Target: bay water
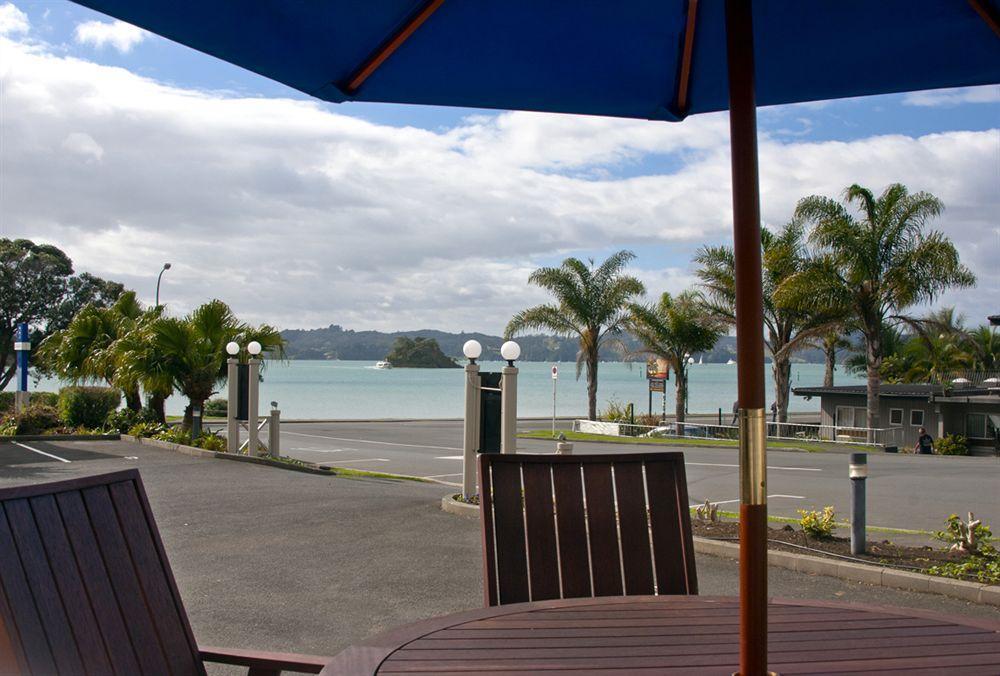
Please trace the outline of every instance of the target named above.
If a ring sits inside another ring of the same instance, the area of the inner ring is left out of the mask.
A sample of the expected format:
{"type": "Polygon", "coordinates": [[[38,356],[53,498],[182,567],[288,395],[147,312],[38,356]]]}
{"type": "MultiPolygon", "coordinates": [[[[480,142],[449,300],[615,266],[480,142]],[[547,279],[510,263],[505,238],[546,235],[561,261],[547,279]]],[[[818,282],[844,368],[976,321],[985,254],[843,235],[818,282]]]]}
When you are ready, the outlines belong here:
{"type": "MultiPolygon", "coordinates": [[[[459,418],[463,415],[464,369],[376,369],[371,361],[293,360],[266,364],[260,388],[260,409],[263,414],[276,401],[284,419],[404,418],[459,418]]],[[[574,363],[518,362],[518,414],[522,417],[543,417],[553,415],[553,381],[550,368],[557,365],[559,372],[556,387],[556,413],[560,416],[585,416],[587,409],[587,391],[585,374],[577,381],[574,363]]],[[[720,407],[727,423],[736,397],[736,365],[714,364],[693,364],[689,372],[689,413],[716,413],[720,407]]],[[[598,408],[603,410],[611,399],[623,404],[634,403],[637,414],[646,412],[650,404],[644,365],[604,361],[599,367],[598,408]]],[[[824,371],[823,364],[792,364],[791,387],[822,385],[824,371]]],[[[795,412],[819,412],[819,401],[792,396],[788,409],[795,412]]],[[[863,377],[845,372],[838,367],[835,382],[839,385],[864,383],[863,377]]],[[[186,401],[176,394],[167,401],[167,414],[182,414],[186,401]]],[[[48,378],[32,384],[30,389],[56,391],[63,384],[48,378]]],[[[675,401],[675,381],[666,382],[666,411],[672,415],[675,401]]],[[[653,393],[652,408],[655,413],[663,410],[663,394],[653,393]]],[[[481,371],[501,371],[503,362],[482,362],[481,371]]],[[[769,406],[773,398],[773,380],[768,366],[766,389],[769,406]]],[[[220,396],[225,396],[224,385],[220,396]]]]}

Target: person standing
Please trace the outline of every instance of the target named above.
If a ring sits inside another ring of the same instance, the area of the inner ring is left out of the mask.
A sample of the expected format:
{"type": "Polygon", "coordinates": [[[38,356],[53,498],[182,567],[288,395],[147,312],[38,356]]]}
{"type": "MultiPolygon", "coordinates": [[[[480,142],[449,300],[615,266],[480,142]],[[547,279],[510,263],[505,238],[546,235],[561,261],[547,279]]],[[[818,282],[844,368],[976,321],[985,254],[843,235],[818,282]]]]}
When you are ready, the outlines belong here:
{"type": "Polygon", "coordinates": [[[929,435],[924,427],[920,427],[918,430],[918,438],[914,448],[914,452],[921,454],[933,454],[933,438],[929,435]]]}

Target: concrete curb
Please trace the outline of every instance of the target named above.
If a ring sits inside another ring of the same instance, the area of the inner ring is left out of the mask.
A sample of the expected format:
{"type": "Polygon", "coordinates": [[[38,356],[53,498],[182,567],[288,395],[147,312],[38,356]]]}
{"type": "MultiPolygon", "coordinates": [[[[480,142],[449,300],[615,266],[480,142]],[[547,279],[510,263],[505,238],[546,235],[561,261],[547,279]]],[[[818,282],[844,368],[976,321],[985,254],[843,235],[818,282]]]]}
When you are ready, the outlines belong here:
{"type": "Polygon", "coordinates": [[[0,443],[7,442],[48,441],[88,441],[119,440],[123,435],[116,433],[111,434],[67,434],[45,435],[30,435],[0,436],[0,443]]]}
{"type": "MultiPolygon", "coordinates": [[[[768,565],[809,574],[822,575],[884,587],[950,596],[972,602],[991,605],[1000,607],[1000,586],[966,581],[840,560],[780,551],[768,550],[768,565]]],[[[739,560],[739,544],[694,536],[695,553],[739,560]]],[[[451,494],[442,498],[441,507],[443,511],[464,516],[478,518],[479,506],[456,501],[451,494]]]]}
{"type": "MultiPolygon", "coordinates": [[[[121,439],[127,441],[173,451],[195,457],[224,459],[225,460],[270,466],[280,469],[327,476],[341,476],[335,468],[316,465],[280,462],[264,456],[254,457],[206,450],[195,447],[143,437],[136,437],[126,434],[121,434],[121,439]]],[[[436,480],[408,475],[378,472],[384,478],[416,481],[430,483],[443,483],[436,480]]]]}
{"type": "Polygon", "coordinates": [[[453,495],[445,495],[441,501],[441,508],[443,511],[465,517],[478,519],[480,511],[479,506],[455,500],[453,495]]]}

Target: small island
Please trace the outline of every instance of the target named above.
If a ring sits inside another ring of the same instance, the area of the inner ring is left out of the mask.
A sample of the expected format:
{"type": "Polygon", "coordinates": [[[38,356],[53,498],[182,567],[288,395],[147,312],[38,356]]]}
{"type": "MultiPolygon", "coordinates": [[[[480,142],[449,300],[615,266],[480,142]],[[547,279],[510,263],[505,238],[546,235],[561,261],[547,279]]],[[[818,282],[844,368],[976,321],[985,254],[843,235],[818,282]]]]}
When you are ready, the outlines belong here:
{"type": "Polygon", "coordinates": [[[415,338],[399,337],[394,341],[392,350],[386,358],[394,368],[460,368],[456,361],[443,353],[437,341],[433,339],[419,337],[415,338]]]}

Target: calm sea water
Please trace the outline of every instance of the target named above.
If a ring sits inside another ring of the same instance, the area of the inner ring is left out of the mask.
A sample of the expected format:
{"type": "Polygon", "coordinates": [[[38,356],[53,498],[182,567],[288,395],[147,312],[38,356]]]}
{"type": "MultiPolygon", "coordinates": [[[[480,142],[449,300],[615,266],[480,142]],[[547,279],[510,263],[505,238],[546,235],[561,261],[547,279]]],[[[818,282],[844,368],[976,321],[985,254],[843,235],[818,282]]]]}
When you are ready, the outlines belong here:
{"type": "MultiPolygon", "coordinates": [[[[261,385],[261,412],[267,410],[271,401],[277,401],[284,418],[458,418],[463,414],[464,371],[460,369],[375,369],[372,361],[297,361],[267,364],[261,385]]],[[[576,380],[574,363],[521,362],[519,366],[518,411],[520,416],[547,416],[552,414],[553,384],[550,369],[556,364],[560,371],[556,391],[557,415],[580,416],[587,411],[586,377],[576,380]]],[[[692,365],[689,378],[690,392],[689,412],[709,413],[721,408],[728,414],[736,397],[736,366],[721,364],[692,365]]],[[[598,405],[602,410],[611,398],[623,403],[635,402],[637,413],[647,411],[648,395],[643,365],[607,362],[601,364],[599,372],[598,405]]],[[[797,364],[792,366],[792,386],[822,385],[823,369],[821,364],[797,364]]],[[[818,411],[818,402],[792,396],[791,411],[818,411]]],[[[167,401],[167,414],[181,414],[186,401],[175,395],[167,401]]],[[[863,379],[838,370],[836,384],[862,383],[863,379]]],[[[44,379],[30,389],[56,391],[59,382],[44,379]]],[[[667,382],[667,412],[673,413],[675,382],[667,382]]],[[[482,371],[499,371],[503,364],[499,362],[482,362],[482,371]]],[[[662,395],[653,393],[653,411],[662,410],[662,395]]],[[[773,385],[768,367],[768,402],[772,399],[773,385]]]]}

